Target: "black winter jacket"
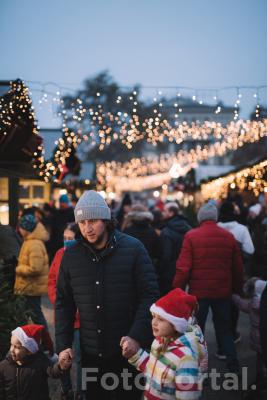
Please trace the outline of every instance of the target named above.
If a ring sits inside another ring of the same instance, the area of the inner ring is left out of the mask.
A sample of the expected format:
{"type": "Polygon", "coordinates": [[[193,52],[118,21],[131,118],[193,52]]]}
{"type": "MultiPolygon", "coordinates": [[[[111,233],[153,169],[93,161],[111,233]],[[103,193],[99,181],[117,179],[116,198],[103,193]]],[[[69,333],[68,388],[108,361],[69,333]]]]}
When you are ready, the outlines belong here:
{"type": "Polygon", "coordinates": [[[166,226],[162,230],[160,235],[161,245],[161,256],[159,264],[159,278],[162,295],[166,293],[172,289],[172,282],[175,274],[176,268],[176,262],[180,253],[185,233],[189,231],[191,228],[186,219],[186,218],[181,215],[177,215],[168,220],[166,226]]]}
{"type": "Polygon", "coordinates": [[[267,369],[267,287],[266,287],[262,294],[260,306],[260,335],[262,352],[264,361],[266,367],[267,369]]]}
{"type": "Polygon", "coordinates": [[[50,361],[43,352],[39,352],[30,356],[29,356],[23,365],[19,365],[13,361],[12,356],[8,353],[7,358],[0,363],[0,400],[49,400],[49,392],[47,379],[48,377],[57,378],[61,377],[64,373],[59,369],[58,364],[52,365],[50,361]]]}
{"type": "Polygon", "coordinates": [[[150,257],[154,261],[158,259],[160,255],[160,241],[159,237],[154,229],[150,225],[149,221],[143,220],[145,221],[133,221],[131,225],[124,230],[124,233],[134,237],[141,241],[145,247],[148,252],[150,257]]]}
{"type": "Polygon", "coordinates": [[[121,354],[120,341],[121,337],[127,335],[138,341],[143,346],[149,346],[152,338],[151,329],[150,313],[149,309],[152,303],[157,299],[159,294],[155,271],[147,252],[141,242],[134,238],[120,232],[116,231],[111,236],[108,244],[104,250],[96,253],[86,240],[82,239],[75,245],[65,251],[62,260],[57,286],[56,309],[56,340],[58,352],[72,346],[73,324],[77,308],[80,314],[80,331],[82,356],[91,355],[102,357],[108,357],[121,354]]]}

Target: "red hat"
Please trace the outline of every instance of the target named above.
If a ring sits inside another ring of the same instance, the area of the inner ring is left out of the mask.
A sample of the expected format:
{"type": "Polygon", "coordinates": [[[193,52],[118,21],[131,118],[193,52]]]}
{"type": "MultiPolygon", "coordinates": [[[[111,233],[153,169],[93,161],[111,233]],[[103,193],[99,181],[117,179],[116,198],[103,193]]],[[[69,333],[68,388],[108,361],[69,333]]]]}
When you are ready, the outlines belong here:
{"type": "Polygon", "coordinates": [[[164,319],[171,323],[174,327],[177,332],[183,333],[187,331],[189,324],[189,319],[195,309],[197,304],[197,300],[195,296],[190,295],[180,289],[176,288],[169,292],[168,294],[161,298],[155,303],[151,306],[150,311],[160,316],[164,319]]]}
{"type": "Polygon", "coordinates": [[[21,343],[23,347],[24,347],[32,353],[36,353],[42,343],[44,350],[48,350],[51,355],[54,351],[53,347],[53,343],[49,333],[45,329],[44,325],[29,324],[31,325],[26,325],[19,327],[12,331],[12,335],[16,336],[21,343]]]}

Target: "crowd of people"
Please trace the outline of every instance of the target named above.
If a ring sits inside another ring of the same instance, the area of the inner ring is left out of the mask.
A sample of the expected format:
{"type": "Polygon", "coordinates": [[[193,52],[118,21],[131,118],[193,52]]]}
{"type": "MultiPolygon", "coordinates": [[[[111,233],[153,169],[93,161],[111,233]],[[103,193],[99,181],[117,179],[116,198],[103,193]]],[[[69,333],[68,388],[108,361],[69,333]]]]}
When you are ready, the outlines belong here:
{"type": "Polygon", "coordinates": [[[204,339],[206,320],[211,308],[217,345],[216,358],[225,361],[228,372],[239,375],[240,368],[235,345],[242,339],[238,329],[239,311],[248,313],[251,325],[250,340],[251,347],[256,353],[256,390],[246,392],[247,398],[255,398],[267,388],[267,287],[267,215],[263,204],[257,203],[245,208],[240,200],[229,198],[223,201],[210,200],[197,210],[198,225],[187,218],[177,201],[157,202],[149,207],[144,202],[132,200],[127,193],[119,206],[108,205],[100,194],[91,190],[84,193],[74,206],[66,193],[59,197],[59,208],[47,204],[41,209],[34,207],[22,210],[16,230],[0,224],[0,271],[12,270],[10,285],[17,296],[24,296],[31,314],[31,324],[12,331],[10,352],[0,364],[0,400],[14,399],[14,393],[19,393],[21,399],[41,399],[38,388],[43,387],[42,399],[48,400],[47,376],[60,378],[61,399],[102,399],[140,399],[144,391],[144,399],[200,399],[202,387],[199,383],[200,378],[208,369],[208,350],[204,339]],[[48,326],[41,305],[42,296],[48,295],[55,310],[55,329],[56,349],[59,359],[55,363],[48,326]],[[103,384],[103,378],[109,374],[115,374],[119,382],[111,395],[111,376],[103,384]],[[73,386],[69,367],[75,362],[76,382],[73,386]],[[129,377],[127,389],[123,373],[126,369],[129,377]],[[21,373],[19,383],[16,378],[17,370],[21,373]],[[43,352],[46,348],[50,353],[43,358],[43,352]],[[138,371],[144,372],[144,378],[139,376],[138,371]],[[137,385],[137,379],[144,385],[137,385]],[[188,378],[192,384],[188,388],[188,378]]]}

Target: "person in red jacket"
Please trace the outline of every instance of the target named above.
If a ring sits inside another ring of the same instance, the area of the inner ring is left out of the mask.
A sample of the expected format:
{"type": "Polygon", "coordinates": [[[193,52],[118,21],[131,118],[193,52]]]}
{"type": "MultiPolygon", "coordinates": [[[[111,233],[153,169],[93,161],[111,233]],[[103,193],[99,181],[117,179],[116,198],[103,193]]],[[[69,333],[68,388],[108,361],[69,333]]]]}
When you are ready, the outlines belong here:
{"type": "Polygon", "coordinates": [[[241,255],[239,247],[233,235],[224,229],[217,226],[218,211],[216,206],[210,203],[202,205],[198,213],[198,219],[200,227],[191,230],[185,235],[180,255],[176,263],[176,272],[172,287],[184,288],[188,283],[189,289],[189,293],[197,297],[199,305],[199,310],[197,316],[198,322],[204,333],[204,330],[209,308],[212,309],[214,325],[218,343],[220,343],[222,350],[226,356],[227,366],[230,372],[239,372],[239,366],[233,336],[231,332],[231,296],[234,292],[238,294],[242,292],[243,280],[243,268],[241,255]]]}
{"type": "MultiPolygon", "coordinates": [[[[56,253],[52,262],[49,273],[48,280],[48,295],[51,303],[55,306],[56,296],[56,287],[59,274],[60,266],[61,262],[64,252],[65,248],[74,245],[76,242],[75,237],[79,230],[76,223],[69,223],[66,227],[63,234],[64,240],[64,247],[59,249],[56,253]]],[[[77,373],[76,390],[76,400],[82,398],[81,381],[81,373],[80,350],[80,340],[79,335],[80,321],[79,314],[77,311],[76,317],[74,323],[74,338],[75,356],[77,373]]],[[[61,400],[73,399],[72,384],[69,372],[61,380],[61,400]]]]}

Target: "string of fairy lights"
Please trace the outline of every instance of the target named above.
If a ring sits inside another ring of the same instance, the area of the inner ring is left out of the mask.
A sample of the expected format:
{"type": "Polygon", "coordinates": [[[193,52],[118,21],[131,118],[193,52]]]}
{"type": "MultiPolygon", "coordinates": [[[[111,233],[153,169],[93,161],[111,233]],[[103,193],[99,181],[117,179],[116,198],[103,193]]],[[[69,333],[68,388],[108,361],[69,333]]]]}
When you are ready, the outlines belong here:
{"type": "MultiPolygon", "coordinates": [[[[21,127],[27,130],[34,135],[38,135],[39,130],[36,122],[34,110],[31,99],[29,95],[29,88],[20,80],[10,82],[10,87],[8,91],[4,96],[0,97],[0,144],[7,143],[9,139],[8,134],[10,130],[21,127]]],[[[39,163],[42,158],[43,147],[41,144],[37,146],[33,155],[36,164],[39,163]]],[[[40,142],[41,138],[37,138],[36,143],[40,142]]]]}
{"type": "MultiPolygon", "coordinates": [[[[255,108],[256,119],[260,117],[260,99],[261,93],[267,86],[254,87],[250,86],[230,87],[207,89],[197,89],[186,87],[165,87],[165,90],[176,90],[175,96],[168,100],[164,96],[164,92],[156,87],[142,87],[143,90],[148,89],[157,90],[151,106],[151,115],[146,118],[141,118],[138,111],[139,104],[138,91],[134,89],[126,99],[123,93],[114,95],[113,103],[118,109],[116,113],[104,108],[103,99],[105,92],[96,91],[89,107],[86,100],[79,97],[73,99],[71,108],[66,109],[63,99],[59,97],[66,88],[50,82],[45,84],[41,83],[43,89],[33,89],[41,92],[39,103],[44,104],[49,102],[49,98],[57,107],[57,114],[63,118],[63,129],[67,124],[74,127],[76,133],[83,141],[88,143],[89,147],[98,146],[100,151],[113,142],[119,141],[130,150],[137,141],[144,140],[154,145],[165,140],[172,142],[180,143],[191,136],[195,140],[206,140],[209,134],[210,127],[199,129],[189,128],[187,124],[183,124],[188,107],[198,106],[204,107],[203,97],[207,97],[206,93],[210,93],[210,100],[215,103],[209,106],[209,113],[214,115],[214,121],[223,111],[228,113],[228,121],[232,116],[234,121],[238,121],[240,105],[243,95],[240,91],[251,90],[256,103],[255,108]],[[236,95],[236,99],[232,107],[225,107],[220,100],[222,91],[233,90],[236,95]],[[57,86],[56,93],[44,91],[48,84],[57,86]],[[184,94],[185,91],[190,91],[194,94],[189,97],[184,94]],[[129,110],[125,111],[125,102],[129,102],[129,110]],[[164,118],[167,110],[170,120],[164,118]]],[[[121,91],[130,89],[126,87],[120,87],[121,91]]]]}
{"type": "Polygon", "coordinates": [[[233,190],[238,189],[243,192],[246,191],[252,191],[257,198],[263,192],[267,193],[267,160],[265,160],[251,167],[247,167],[235,172],[230,173],[223,177],[218,178],[214,179],[207,183],[203,183],[201,186],[201,190],[204,201],[212,198],[216,199],[221,198],[226,198],[228,193],[229,188],[233,190]]]}
{"type": "MultiPolygon", "coordinates": [[[[74,100],[71,108],[66,108],[62,97],[63,87],[57,86],[57,92],[49,92],[42,88],[41,92],[40,105],[52,102],[56,107],[56,112],[62,119],[62,137],[57,139],[53,159],[45,160],[44,148],[40,144],[33,155],[33,166],[38,174],[47,182],[57,179],[65,167],[67,159],[80,143],[90,146],[98,146],[100,151],[114,142],[119,141],[130,151],[134,144],[141,140],[156,145],[165,141],[179,144],[189,140],[196,143],[195,147],[189,150],[181,150],[174,154],[163,154],[158,157],[148,157],[134,158],[125,163],[115,162],[105,162],[97,165],[98,188],[110,191],[114,190],[122,178],[127,179],[127,184],[134,184],[133,179],[149,176],[153,176],[154,184],[166,181],[166,172],[174,177],[183,175],[189,170],[208,158],[223,155],[228,151],[235,150],[247,143],[252,143],[258,141],[263,137],[267,136],[267,120],[246,121],[238,120],[240,104],[242,97],[241,91],[245,89],[253,90],[253,96],[256,102],[255,111],[256,117],[259,117],[261,91],[267,86],[253,87],[235,87],[208,89],[212,93],[215,104],[212,108],[215,116],[222,112],[224,106],[219,102],[220,91],[233,89],[237,92],[234,107],[228,110],[234,113],[232,121],[224,126],[219,122],[214,121],[194,122],[189,123],[180,119],[183,110],[182,101],[182,91],[191,89],[196,91],[191,100],[199,106],[203,105],[200,91],[190,88],[178,88],[175,101],[163,99],[163,91],[157,89],[157,96],[153,98],[152,115],[142,119],[139,114],[138,90],[134,90],[127,100],[129,104],[129,112],[117,111],[115,114],[105,109],[101,101],[102,95],[100,91],[96,92],[93,104],[87,106],[84,100],[78,97],[74,100]],[[87,120],[88,132],[83,131],[82,123],[87,120]],[[165,118],[166,109],[170,110],[171,120],[165,118]]],[[[3,137],[12,126],[14,115],[19,116],[28,110],[29,116],[33,123],[32,129],[34,134],[38,132],[29,90],[22,81],[11,82],[10,93],[14,93],[13,100],[7,103],[1,98],[0,103],[0,144],[3,137]]],[[[122,93],[113,100],[118,108],[125,100],[122,93]]]]}
{"type": "Polygon", "coordinates": [[[144,176],[153,175],[155,180],[158,173],[158,186],[162,185],[162,176],[159,174],[169,172],[170,177],[176,178],[184,175],[192,168],[196,168],[199,163],[206,160],[211,157],[222,156],[229,151],[234,151],[241,147],[245,144],[258,142],[262,138],[267,136],[267,121],[266,119],[261,122],[255,121],[245,121],[231,122],[227,128],[228,135],[225,135],[223,141],[218,140],[214,143],[199,145],[187,151],[181,150],[174,154],[165,154],[158,157],[148,159],[144,157],[142,158],[134,158],[125,163],[119,163],[114,161],[104,163],[97,165],[99,188],[104,188],[108,191],[114,191],[122,178],[128,178],[128,185],[135,190],[135,184],[134,179],[144,176]]]}

